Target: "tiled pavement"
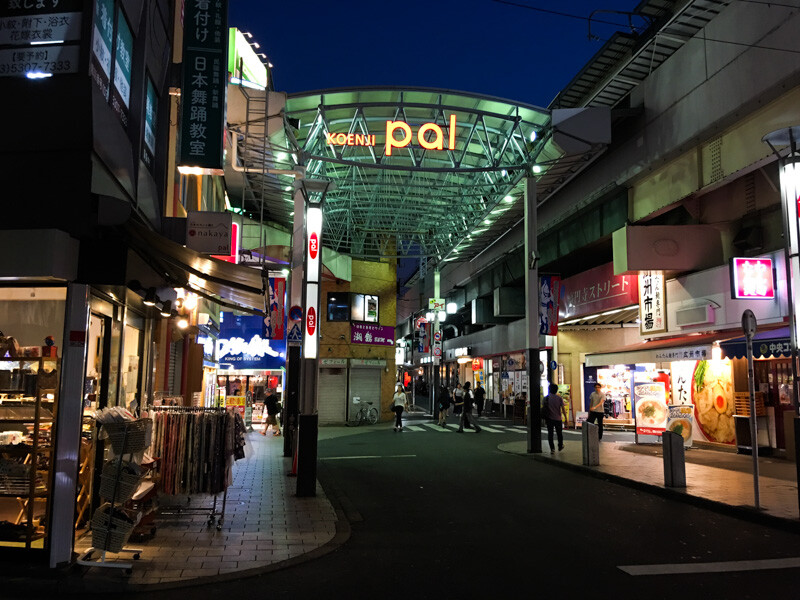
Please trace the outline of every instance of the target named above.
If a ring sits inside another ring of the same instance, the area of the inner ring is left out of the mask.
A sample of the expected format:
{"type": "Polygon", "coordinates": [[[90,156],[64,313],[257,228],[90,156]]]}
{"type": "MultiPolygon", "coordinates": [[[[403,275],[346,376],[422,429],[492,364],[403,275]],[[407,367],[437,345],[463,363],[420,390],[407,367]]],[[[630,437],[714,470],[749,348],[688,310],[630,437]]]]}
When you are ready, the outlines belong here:
{"type": "Polygon", "coordinates": [[[544,453],[527,455],[527,441],[508,442],[499,446],[500,450],[533,458],[656,493],[675,499],[686,501],[740,517],[800,531],[796,464],[780,458],[759,458],[759,479],[760,511],[754,508],[754,482],[751,456],[708,449],[691,448],[686,451],[686,488],[667,488],[664,484],[663,460],[660,446],[645,446],[628,443],[602,442],[600,446],[600,465],[595,467],[584,466],[581,442],[566,440],[564,451],[550,455],[546,440],[543,440],[544,453]]]}
{"type": "MultiPolygon", "coordinates": [[[[337,514],[318,484],[316,497],[300,498],[295,495],[296,479],[286,476],[291,466],[291,460],[283,456],[283,438],[263,437],[256,431],[247,435],[246,458],[236,462],[233,467],[234,481],[228,492],[225,517],[222,531],[208,525],[208,515],[163,516],[158,518],[156,535],[149,541],[128,545],[142,549],[141,558],[133,562],[133,572],[128,576],[121,570],[95,567],[84,570],[79,587],[86,589],[112,587],[122,584],[128,589],[184,585],[197,578],[216,578],[246,575],[248,571],[259,572],[288,560],[309,554],[332,541],[337,532],[337,514]]],[[[192,497],[190,506],[211,506],[210,496],[192,497]]],[[[109,554],[107,560],[130,562],[130,554],[109,554]]],[[[88,547],[91,541],[88,535],[75,551],[88,547]]],[[[177,498],[161,499],[161,505],[172,504],[177,498]]],[[[179,499],[185,505],[187,497],[179,499]]]]}

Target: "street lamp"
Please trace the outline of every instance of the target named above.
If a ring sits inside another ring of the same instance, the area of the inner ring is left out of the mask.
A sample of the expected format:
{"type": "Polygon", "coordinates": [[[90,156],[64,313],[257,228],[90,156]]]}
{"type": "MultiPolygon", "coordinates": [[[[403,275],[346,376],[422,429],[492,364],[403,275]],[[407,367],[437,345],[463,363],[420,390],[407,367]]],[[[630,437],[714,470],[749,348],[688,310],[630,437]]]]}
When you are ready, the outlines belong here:
{"type": "MultiPolygon", "coordinates": [[[[797,481],[800,481],[800,422],[797,418],[798,404],[798,375],[797,356],[799,299],[797,286],[800,281],[800,231],[798,230],[800,214],[798,214],[800,197],[800,153],[797,148],[800,137],[800,126],[793,126],[774,131],[764,136],[761,140],[768,144],[778,160],[781,188],[781,196],[785,245],[787,299],[790,327],[791,365],[792,370],[794,419],[793,418],[797,481]]],[[[798,504],[800,507],[800,487],[798,487],[798,504]]],[[[752,440],[753,447],[756,447],[756,440],[752,440]]]]}

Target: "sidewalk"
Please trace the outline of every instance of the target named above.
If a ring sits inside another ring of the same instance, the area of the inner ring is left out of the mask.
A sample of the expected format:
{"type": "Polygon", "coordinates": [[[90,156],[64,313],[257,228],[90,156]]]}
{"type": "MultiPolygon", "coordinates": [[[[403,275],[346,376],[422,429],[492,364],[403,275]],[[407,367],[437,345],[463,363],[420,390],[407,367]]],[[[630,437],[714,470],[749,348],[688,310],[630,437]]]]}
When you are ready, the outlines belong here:
{"type": "Polygon", "coordinates": [[[567,440],[563,451],[550,455],[547,440],[543,438],[543,454],[527,454],[527,441],[505,443],[498,447],[501,451],[530,457],[536,460],[612,481],[749,520],[800,532],[795,464],[782,459],[759,458],[759,486],[761,511],[756,510],[754,504],[754,486],[751,456],[713,450],[692,448],[686,450],[686,488],[668,488],[664,486],[663,463],[660,445],[636,445],[632,443],[602,442],[600,446],[600,465],[596,467],[583,466],[582,442],[567,440]]]}
{"type": "MultiPolygon", "coordinates": [[[[291,459],[283,456],[283,439],[254,431],[247,436],[246,458],[235,462],[233,469],[234,481],[228,492],[224,523],[221,531],[207,525],[208,517],[200,515],[157,518],[157,533],[150,541],[128,544],[142,550],[140,559],[133,562],[132,574],[128,575],[121,569],[76,566],[61,572],[46,569],[28,570],[18,565],[6,564],[0,568],[4,589],[31,592],[34,585],[39,592],[63,593],[123,591],[138,591],[197,585],[267,572],[330,551],[342,544],[350,533],[345,521],[341,521],[319,485],[314,498],[300,498],[295,495],[296,478],[286,476],[291,467],[291,459]]],[[[130,562],[131,554],[109,554],[106,560],[130,562]]],[[[210,497],[192,497],[192,506],[210,506],[210,497]]],[[[80,552],[90,545],[92,539],[88,536],[76,545],[76,552],[80,552]]]]}

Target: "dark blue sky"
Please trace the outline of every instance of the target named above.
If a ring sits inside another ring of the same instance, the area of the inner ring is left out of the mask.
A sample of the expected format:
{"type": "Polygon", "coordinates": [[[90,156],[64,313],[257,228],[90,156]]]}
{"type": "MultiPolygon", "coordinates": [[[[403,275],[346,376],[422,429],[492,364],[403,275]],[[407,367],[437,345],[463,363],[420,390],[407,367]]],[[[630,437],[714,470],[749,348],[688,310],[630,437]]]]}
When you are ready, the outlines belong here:
{"type": "Polygon", "coordinates": [[[531,7],[585,17],[580,19],[521,8],[488,0],[341,0],[337,2],[317,0],[271,1],[257,0],[230,0],[230,25],[251,33],[272,62],[276,89],[291,93],[325,88],[376,85],[421,86],[475,92],[545,107],[595,53],[615,29],[627,30],[628,17],[607,12],[595,13],[590,31],[603,40],[588,40],[589,18],[593,11],[630,11],[640,0],[510,0],[531,7]],[[608,26],[607,21],[619,23],[619,27],[608,26]]]}

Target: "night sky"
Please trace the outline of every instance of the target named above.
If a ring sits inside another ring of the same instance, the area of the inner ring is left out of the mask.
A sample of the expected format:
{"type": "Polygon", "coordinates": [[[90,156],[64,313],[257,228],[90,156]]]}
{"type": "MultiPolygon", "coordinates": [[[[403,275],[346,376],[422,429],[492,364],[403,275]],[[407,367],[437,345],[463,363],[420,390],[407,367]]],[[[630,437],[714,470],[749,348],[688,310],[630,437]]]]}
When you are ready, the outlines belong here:
{"type": "MultiPolygon", "coordinates": [[[[557,2],[542,0],[508,0],[512,3],[565,14],[552,14],[488,0],[406,0],[399,3],[385,0],[343,0],[338,2],[318,0],[271,1],[257,0],[230,0],[230,25],[251,32],[273,65],[275,89],[290,93],[338,87],[365,86],[420,86],[474,92],[545,107],[617,30],[628,30],[628,17],[608,11],[631,11],[641,0],[572,0],[557,2]],[[590,31],[601,40],[589,40],[589,17],[595,9],[604,11],[594,15],[590,31]]],[[[642,19],[635,19],[633,25],[642,27],[642,19]]]]}

